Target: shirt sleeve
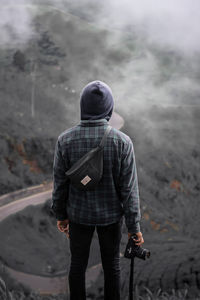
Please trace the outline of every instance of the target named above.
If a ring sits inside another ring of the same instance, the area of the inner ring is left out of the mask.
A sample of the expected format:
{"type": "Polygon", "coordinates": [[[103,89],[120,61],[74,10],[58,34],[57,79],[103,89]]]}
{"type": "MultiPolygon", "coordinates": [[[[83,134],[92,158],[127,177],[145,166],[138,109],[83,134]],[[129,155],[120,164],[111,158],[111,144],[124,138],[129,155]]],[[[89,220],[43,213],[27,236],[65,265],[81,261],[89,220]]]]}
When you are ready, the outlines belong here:
{"type": "Polygon", "coordinates": [[[56,219],[61,221],[67,219],[68,219],[67,208],[67,202],[69,185],[69,181],[65,174],[66,170],[66,164],[64,158],[63,160],[60,144],[58,139],[56,143],[54,156],[53,169],[53,186],[52,199],[51,208],[55,214],[56,219]]]}
{"type": "Polygon", "coordinates": [[[121,200],[123,205],[125,220],[126,225],[128,229],[128,232],[132,233],[136,233],[140,231],[140,222],[141,218],[139,193],[138,182],[136,163],[135,158],[134,147],[131,139],[124,145],[124,150],[122,154],[121,165],[120,177],[119,182],[119,188],[121,200]]]}

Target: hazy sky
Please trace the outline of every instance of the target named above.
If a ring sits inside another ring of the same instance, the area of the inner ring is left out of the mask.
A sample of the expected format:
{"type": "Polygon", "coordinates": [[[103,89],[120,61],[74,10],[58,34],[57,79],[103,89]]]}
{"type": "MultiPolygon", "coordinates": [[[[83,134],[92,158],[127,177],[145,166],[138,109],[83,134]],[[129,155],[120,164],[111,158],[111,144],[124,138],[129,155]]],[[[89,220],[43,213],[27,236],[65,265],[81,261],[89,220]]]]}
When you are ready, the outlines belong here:
{"type": "Polygon", "coordinates": [[[169,47],[188,55],[192,55],[200,51],[200,0],[169,0],[165,1],[155,0],[105,0],[101,1],[91,0],[75,0],[71,1],[65,0],[17,0],[18,6],[15,0],[1,0],[2,6],[0,12],[0,30],[1,40],[0,44],[11,43],[15,41],[15,37],[23,42],[29,38],[32,34],[31,20],[31,16],[27,7],[20,4],[51,4],[64,10],[79,11],[83,15],[89,15],[91,19],[102,25],[114,27],[122,29],[130,27],[137,32],[144,35],[150,43],[156,43],[164,47],[169,47]]]}
{"type": "MultiPolygon", "coordinates": [[[[173,105],[178,103],[185,104],[188,118],[192,120],[192,113],[188,112],[187,105],[194,103],[199,103],[200,99],[199,73],[200,67],[200,0],[142,0],[138,1],[134,0],[105,0],[101,1],[91,0],[53,0],[17,0],[18,6],[15,0],[1,0],[2,4],[0,12],[0,48],[11,48],[18,43],[21,47],[25,47],[34,33],[31,25],[33,16],[27,4],[40,4],[51,5],[58,8],[64,12],[70,12],[93,22],[100,27],[119,29],[119,35],[115,36],[111,34],[102,41],[109,51],[112,42],[123,46],[124,31],[129,31],[133,38],[138,37],[143,43],[137,54],[133,53],[133,57],[131,61],[124,62],[120,67],[121,76],[119,80],[112,69],[107,70],[107,82],[112,88],[119,111],[126,110],[127,114],[141,109],[145,110],[145,117],[140,114],[143,119],[143,126],[154,131],[155,122],[148,113],[148,104],[168,104],[173,105]],[[154,51],[149,50],[151,45],[168,52],[172,51],[171,59],[163,64],[154,51]]],[[[70,88],[76,90],[78,85],[88,83],[83,80],[88,77],[87,68],[82,69],[77,73],[76,67],[82,66],[82,55],[76,56],[75,68],[72,61],[70,68],[70,81],[75,84],[70,88]],[[77,82],[77,77],[82,78],[77,82]]],[[[99,73],[104,69],[102,53],[100,48],[96,54],[95,67],[99,73]]],[[[164,124],[170,128],[171,124],[171,118],[164,124]]],[[[91,41],[90,37],[85,37],[84,44],[91,41]]],[[[190,136],[191,126],[185,132],[190,136]]],[[[105,80],[101,77],[96,79],[105,80]]],[[[182,124],[177,125],[181,128],[182,124]]]]}
{"type": "Polygon", "coordinates": [[[130,0],[118,1],[114,0],[112,1],[107,1],[111,4],[106,7],[107,13],[111,19],[109,22],[113,22],[122,26],[132,25],[135,29],[143,32],[151,42],[155,42],[164,46],[166,45],[183,52],[189,54],[200,51],[200,1],[196,0],[169,0],[165,1],[155,0],[142,0],[138,1],[134,0],[130,0]]]}

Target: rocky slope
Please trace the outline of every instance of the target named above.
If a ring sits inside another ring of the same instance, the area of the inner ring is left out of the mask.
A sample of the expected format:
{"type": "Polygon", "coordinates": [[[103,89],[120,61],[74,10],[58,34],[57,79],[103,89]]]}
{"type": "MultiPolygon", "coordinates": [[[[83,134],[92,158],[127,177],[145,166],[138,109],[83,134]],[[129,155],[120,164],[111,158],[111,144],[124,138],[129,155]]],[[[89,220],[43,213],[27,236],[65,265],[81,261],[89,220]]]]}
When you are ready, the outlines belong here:
{"type": "Polygon", "coordinates": [[[2,113],[0,123],[1,128],[0,139],[1,154],[0,193],[2,194],[49,180],[51,180],[52,162],[56,138],[61,132],[79,121],[79,96],[81,88],[89,81],[99,76],[103,78],[107,71],[99,73],[95,61],[95,54],[100,48],[102,57],[110,67],[119,59],[118,68],[125,59],[126,54],[130,53],[129,49],[121,50],[119,45],[110,47],[109,51],[103,41],[103,37],[108,38],[110,33],[105,30],[96,28],[69,14],[61,14],[59,11],[40,6],[40,11],[33,6],[28,7],[33,18],[32,22],[35,34],[25,46],[20,44],[11,45],[4,49],[0,49],[0,62],[1,66],[0,79],[0,100],[2,113]],[[82,47],[79,40],[80,35],[83,42],[82,47]]]}

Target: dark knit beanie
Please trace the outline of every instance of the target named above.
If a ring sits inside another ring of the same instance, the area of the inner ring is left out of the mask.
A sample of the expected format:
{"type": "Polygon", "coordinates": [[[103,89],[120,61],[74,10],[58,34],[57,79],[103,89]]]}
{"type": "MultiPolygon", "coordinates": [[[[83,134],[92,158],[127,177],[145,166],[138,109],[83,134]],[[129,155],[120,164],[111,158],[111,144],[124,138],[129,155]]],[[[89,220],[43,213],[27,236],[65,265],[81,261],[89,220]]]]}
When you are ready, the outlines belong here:
{"type": "Polygon", "coordinates": [[[114,102],[111,88],[105,83],[99,80],[95,80],[87,84],[83,89],[81,93],[80,102],[80,106],[81,120],[87,120],[102,119],[104,118],[109,121],[113,112],[114,102]]]}

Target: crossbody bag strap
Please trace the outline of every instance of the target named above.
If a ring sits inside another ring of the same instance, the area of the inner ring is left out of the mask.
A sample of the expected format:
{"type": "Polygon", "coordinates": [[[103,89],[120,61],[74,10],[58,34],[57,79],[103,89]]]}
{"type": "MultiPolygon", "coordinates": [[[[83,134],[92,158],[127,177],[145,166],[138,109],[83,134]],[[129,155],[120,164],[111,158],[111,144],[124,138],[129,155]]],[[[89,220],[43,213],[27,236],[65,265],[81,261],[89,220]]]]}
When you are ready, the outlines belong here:
{"type": "Polygon", "coordinates": [[[110,125],[108,125],[105,132],[103,137],[99,145],[99,148],[103,148],[105,144],[106,139],[108,135],[112,128],[110,125]]]}

